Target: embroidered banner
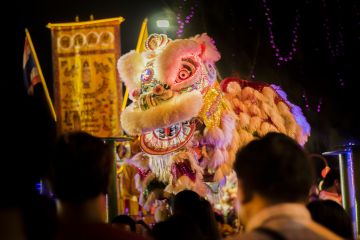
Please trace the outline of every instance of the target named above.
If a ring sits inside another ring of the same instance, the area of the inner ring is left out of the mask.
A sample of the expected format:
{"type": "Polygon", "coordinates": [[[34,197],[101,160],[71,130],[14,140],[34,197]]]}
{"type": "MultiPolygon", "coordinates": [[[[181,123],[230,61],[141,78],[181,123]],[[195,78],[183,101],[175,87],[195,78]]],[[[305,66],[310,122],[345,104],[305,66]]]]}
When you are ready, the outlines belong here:
{"type": "Polygon", "coordinates": [[[117,60],[120,56],[120,24],[124,19],[121,17],[115,18],[83,22],[48,24],[52,35],[52,47],[56,112],[58,116],[57,127],[59,133],[77,130],[82,130],[99,137],[116,137],[121,135],[120,116],[122,97],[121,85],[116,67],[117,60]]]}

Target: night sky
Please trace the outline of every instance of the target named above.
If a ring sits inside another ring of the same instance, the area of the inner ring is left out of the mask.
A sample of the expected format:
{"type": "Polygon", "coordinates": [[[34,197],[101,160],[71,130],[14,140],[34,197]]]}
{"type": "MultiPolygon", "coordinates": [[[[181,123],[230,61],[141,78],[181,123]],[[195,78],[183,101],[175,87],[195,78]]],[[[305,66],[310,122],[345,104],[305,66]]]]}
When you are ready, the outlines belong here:
{"type": "Polygon", "coordinates": [[[51,31],[45,27],[47,23],[67,22],[74,21],[76,15],[82,21],[89,20],[90,13],[97,19],[122,16],[126,19],[121,25],[121,48],[123,54],[135,48],[140,27],[144,18],[149,18],[149,33],[164,32],[154,27],[157,17],[168,16],[172,27],[167,32],[171,38],[177,38],[178,22],[184,22],[182,37],[188,37],[205,32],[214,39],[223,58],[216,64],[222,77],[236,76],[282,86],[291,102],[301,107],[312,128],[311,137],[305,147],[308,151],[319,153],[331,150],[338,145],[360,139],[360,128],[356,117],[360,112],[357,87],[360,86],[358,72],[360,65],[358,58],[360,51],[360,2],[353,0],[292,0],[204,1],[187,0],[175,1],[84,0],[42,1],[37,0],[24,3],[14,1],[5,10],[14,16],[2,21],[5,27],[4,35],[7,42],[3,50],[7,60],[3,70],[7,76],[2,87],[5,91],[4,108],[7,113],[2,115],[6,125],[4,137],[13,148],[23,168],[28,168],[33,173],[27,173],[35,178],[43,173],[46,166],[46,153],[55,134],[54,124],[41,99],[27,96],[23,85],[22,68],[22,58],[24,39],[24,27],[28,28],[32,37],[47,84],[52,95],[51,31]],[[184,23],[187,15],[190,23],[184,23]],[[275,56],[277,48],[280,56],[275,56]],[[283,61],[278,59],[284,55],[283,61]]]}

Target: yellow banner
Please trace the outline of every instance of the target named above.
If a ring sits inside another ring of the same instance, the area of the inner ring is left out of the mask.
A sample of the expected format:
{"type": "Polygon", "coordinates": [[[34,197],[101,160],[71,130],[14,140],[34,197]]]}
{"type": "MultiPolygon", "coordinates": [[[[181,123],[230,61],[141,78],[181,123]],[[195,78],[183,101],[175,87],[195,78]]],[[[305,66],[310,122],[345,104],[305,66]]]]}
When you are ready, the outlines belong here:
{"type": "Polygon", "coordinates": [[[57,125],[59,133],[77,130],[82,130],[99,137],[117,137],[121,135],[120,116],[122,97],[122,90],[116,67],[117,60],[120,56],[120,24],[123,20],[123,17],[117,18],[83,22],[52,24],[48,24],[52,34],[52,45],[54,78],[55,100],[56,109],[58,118],[57,125]]]}

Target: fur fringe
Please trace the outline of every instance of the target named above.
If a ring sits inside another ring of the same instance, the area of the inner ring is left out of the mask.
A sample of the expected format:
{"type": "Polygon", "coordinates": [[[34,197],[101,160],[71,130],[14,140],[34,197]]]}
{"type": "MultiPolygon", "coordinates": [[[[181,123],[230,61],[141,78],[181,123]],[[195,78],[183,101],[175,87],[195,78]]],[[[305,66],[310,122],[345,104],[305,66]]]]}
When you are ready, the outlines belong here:
{"type": "Polygon", "coordinates": [[[169,184],[166,186],[165,191],[176,194],[181,191],[185,189],[189,189],[197,192],[199,195],[204,196],[207,194],[207,190],[206,186],[203,182],[203,178],[202,177],[203,173],[203,169],[199,166],[196,160],[191,152],[184,151],[176,154],[172,156],[170,160],[172,165],[173,164],[187,160],[190,164],[191,169],[196,173],[195,183],[190,178],[185,175],[182,176],[177,179],[174,179],[172,175],[170,175],[169,184]]]}
{"type": "Polygon", "coordinates": [[[196,175],[196,181],[194,182],[188,177],[184,175],[179,178],[175,183],[169,183],[166,187],[164,191],[175,194],[179,193],[181,191],[188,189],[196,192],[201,196],[205,197],[206,196],[208,192],[207,187],[200,177],[201,176],[196,175]]]}
{"type": "Polygon", "coordinates": [[[201,108],[203,102],[201,93],[198,91],[191,91],[193,92],[186,93],[176,96],[165,102],[156,107],[151,108],[147,110],[143,111],[139,108],[135,108],[136,104],[134,103],[127,107],[121,115],[121,124],[126,133],[130,135],[139,135],[145,132],[152,131],[153,129],[165,127],[178,122],[189,120],[197,115],[201,108]]]}
{"type": "MultiPolygon", "coordinates": [[[[136,52],[133,50],[128,53],[120,57],[117,63],[117,67],[121,80],[124,82],[130,93],[135,89],[141,87],[141,84],[140,77],[145,65],[144,60],[141,54],[136,52]]],[[[132,94],[129,94],[129,98],[130,96],[132,94]]]]}

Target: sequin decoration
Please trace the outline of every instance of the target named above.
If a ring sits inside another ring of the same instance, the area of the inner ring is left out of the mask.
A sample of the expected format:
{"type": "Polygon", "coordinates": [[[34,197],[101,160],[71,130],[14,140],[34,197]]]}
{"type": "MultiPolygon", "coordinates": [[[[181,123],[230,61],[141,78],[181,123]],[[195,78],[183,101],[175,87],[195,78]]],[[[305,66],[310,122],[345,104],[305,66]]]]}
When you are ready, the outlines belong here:
{"type": "Polygon", "coordinates": [[[162,49],[172,40],[166,36],[168,35],[162,34],[151,34],[146,41],[145,46],[146,49],[149,50],[153,51],[162,49]]]}
{"type": "Polygon", "coordinates": [[[153,69],[151,68],[147,68],[142,72],[141,76],[141,80],[143,83],[147,83],[151,81],[153,77],[154,73],[153,69]]]}
{"type": "Polygon", "coordinates": [[[214,83],[212,82],[215,81],[216,77],[216,71],[212,63],[205,63],[205,68],[207,73],[209,77],[210,84],[214,83]]]}
{"type": "Polygon", "coordinates": [[[202,108],[200,111],[199,116],[208,128],[216,127],[220,126],[221,117],[222,113],[225,108],[225,106],[222,99],[223,97],[220,89],[216,86],[213,87],[215,88],[210,88],[206,93],[203,99],[204,103],[202,108]]]}

